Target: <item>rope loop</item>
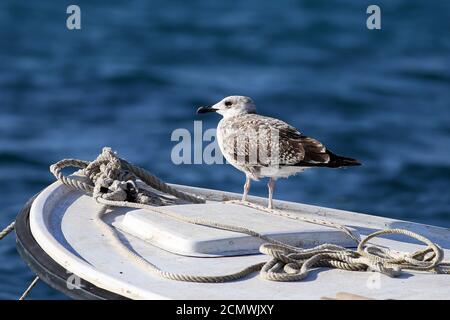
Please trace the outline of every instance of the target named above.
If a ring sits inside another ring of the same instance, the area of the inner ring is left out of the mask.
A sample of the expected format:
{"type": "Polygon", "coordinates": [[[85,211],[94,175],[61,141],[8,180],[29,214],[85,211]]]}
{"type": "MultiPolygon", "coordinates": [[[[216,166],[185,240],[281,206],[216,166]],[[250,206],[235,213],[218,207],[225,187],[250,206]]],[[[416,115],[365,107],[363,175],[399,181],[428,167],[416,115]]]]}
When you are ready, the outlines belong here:
{"type": "Polygon", "coordinates": [[[439,246],[428,239],[420,235],[410,231],[402,229],[388,229],[378,231],[371,234],[361,241],[358,246],[357,251],[362,257],[365,257],[382,265],[390,266],[394,265],[403,266],[403,269],[430,271],[438,272],[437,268],[444,258],[444,252],[439,246]],[[389,234],[395,234],[404,235],[417,240],[423,243],[427,246],[425,249],[410,253],[399,253],[392,250],[383,250],[377,247],[373,247],[365,248],[368,241],[379,236],[389,234]]]}

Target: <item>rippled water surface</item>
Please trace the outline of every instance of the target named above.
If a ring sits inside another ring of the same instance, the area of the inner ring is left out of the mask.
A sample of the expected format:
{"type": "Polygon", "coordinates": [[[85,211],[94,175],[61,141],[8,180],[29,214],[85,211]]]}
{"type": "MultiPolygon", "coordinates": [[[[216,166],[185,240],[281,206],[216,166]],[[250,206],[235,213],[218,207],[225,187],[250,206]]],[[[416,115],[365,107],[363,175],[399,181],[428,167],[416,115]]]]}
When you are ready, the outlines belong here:
{"type": "MultiPolygon", "coordinates": [[[[286,120],[307,134],[316,137],[336,152],[360,159],[365,166],[343,170],[318,169],[278,182],[277,198],[450,227],[450,2],[438,0],[424,1],[377,1],[382,10],[382,31],[368,31],[365,25],[367,1],[158,1],[102,1],[77,1],[82,11],[82,31],[68,31],[65,26],[67,3],[58,1],[40,1],[2,0],[0,6],[0,227],[12,221],[27,199],[53,181],[47,166],[65,157],[93,159],[106,144],[131,161],[147,168],[169,182],[241,192],[244,176],[231,167],[223,165],[173,165],[169,154],[175,143],[170,141],[171,132],[177,128],[193,129],[193,121],[201,119],[193,113],[197,105],[212,103],[226,95],[241,94],[253,97],[261,113],[286,120]]],[[[16,253],[13,235],[0,242],[0,298],[16,299],[32,279],[32,274],[16,253]]],[[[41,283],[31,294],[31,298],[65,298],[41,283]]],[[[262,182],[253,184],[252,194],[266,196],[266,185],[262,182]]],[[[204,117],[204,128],[214,127],[219,119],[213,115],[204,117]]]]}

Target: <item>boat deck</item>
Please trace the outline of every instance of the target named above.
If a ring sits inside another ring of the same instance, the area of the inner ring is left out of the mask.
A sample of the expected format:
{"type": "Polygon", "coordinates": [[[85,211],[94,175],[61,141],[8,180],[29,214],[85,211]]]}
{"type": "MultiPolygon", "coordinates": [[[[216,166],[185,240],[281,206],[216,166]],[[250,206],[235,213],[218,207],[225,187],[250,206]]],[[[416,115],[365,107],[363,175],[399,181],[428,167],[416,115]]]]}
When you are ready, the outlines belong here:
{"type": "MultiPolygon", "coordinates": [[[[446,275],[405,271],[400,277],[392,278],[375,272],[353,272],[335,269],[319,268],[311,272],[305,280],[297,282],[275,282],[262,279],[257,272],[239,281],[212,284],[183,282],[163,279],[152,273],[143,271],[141,267],[120,253],[113,241],[104,234],[95,219],[101,207],[91,198],[55,182],[40,193],[31,206],[29,217],[31,233],[38,244],[51,258],[58,265],[95,286],[124,297],[134,299],[318,299],[326,297],[333,297],[341,291],[376,299],[450,299],[450,277],[446,275]]],[[[218,275],[235,272],[251,264],[267,261],[268,257],[260,254],[237,256],[199,258],[170,253],[116,228],[127,212],[134,209],[118,208],[105,215],[104,220],[118,232],[122,241],[134,252],[164,270],[186,274],[203,275],[218,275]]],[[[363,236],[378,230],[388,228],[404,228],[420,234],[435,242],[444,249],[446,257],[450,257],[450,229],[436,227],[346,211],[280,201],[274,201],[275,206],[280,209],[292,210],[304,216],[317,217],[345,225],[355,229],[363,236]]],[[[392,236],[387,238],[376,239],[372,242],[401,251],[415,251],[423,246],[414,240],[403,237],[392,236]]],[[[232,193],[175,185],[183,191],[194,193],[204,197],[211,203],[239,199],[240,195],[232,193]]],[[[250,201],[263,204],[264,200],[257,197],[249,197],[250,201]]]]}

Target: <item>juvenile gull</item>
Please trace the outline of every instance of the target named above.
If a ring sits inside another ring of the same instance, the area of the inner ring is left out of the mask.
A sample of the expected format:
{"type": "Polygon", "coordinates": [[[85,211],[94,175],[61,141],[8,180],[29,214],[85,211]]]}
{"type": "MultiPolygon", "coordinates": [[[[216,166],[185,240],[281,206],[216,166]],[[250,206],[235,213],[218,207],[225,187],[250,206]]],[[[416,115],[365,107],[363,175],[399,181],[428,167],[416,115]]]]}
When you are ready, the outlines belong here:
{"type": "Polygon", "coordinates": [[[256,114],[256,107],[251,98],[243,96],[230,96],[211,106],[198,108],[197,113],[216,112],[223,116],[217,127],[217,140],[222,153],[227,161],[246,175],[242,200],[246,200],[250,187],[250,181],[266,177],[269,178],[268,187],[269,191],[268,204],[269,209],[273,207],[272,199],[276,179],[282,177],[289,177],[312,167],[322,167],[335,168],[361,165],[357,160],[350,158],[336,155],[326,148],[321,142],[300,133],[297,129],[281,120],[256,114]]]}

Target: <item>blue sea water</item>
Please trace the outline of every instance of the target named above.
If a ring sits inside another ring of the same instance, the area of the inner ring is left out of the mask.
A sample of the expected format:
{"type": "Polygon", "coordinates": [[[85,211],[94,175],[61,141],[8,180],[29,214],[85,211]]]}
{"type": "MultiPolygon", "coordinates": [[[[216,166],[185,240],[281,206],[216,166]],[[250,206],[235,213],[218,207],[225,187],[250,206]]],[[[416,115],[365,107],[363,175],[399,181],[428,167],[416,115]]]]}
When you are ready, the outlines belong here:
{"type": "MultiPolygon", "coordinates": [[[[49,165],[65,157],[92,159],[106,146],[110,146],[130,161],[151,170],[164,180],[176,183],[241,192],[244,176],[228,165],[174,165],[171,161],[171,150],[176,143],[169,139],[176,128],[193,129],[193,120],[203,120],[204,128],[213,128],[219,119],[215,114],[199,118],[194,112],[197,106],[214,102],[227,95],[238,94],[253,97],[260,113],[283,119],[321,141],[337,153],[358,158],[364,166],[342,170],[317,169],[277,183],[276,198],[450,227],[450,1],[393,0],[359,1],[342,0],[276,1],[169,1],[165,0],[137,1],[41,1],[1,0],[0,6],[0,229],[12,221],[26,200],[54,180],[48,170],[49,165]],[[70,32],[66,27],[66,7],[74,3],[81,7],[83,29],[70,32]],[[366,7],[377,3],[382,9],[382,29],[370,31],[366,27],[366,7]]],[[[16,253],[13,235],[0,242],[0,299],[17,299],[34,275],[16,253]]],[[[65,297],[41,282],[29,297],[36,299],[60,299],[65,297]]],[[[266,196],[265,182],[253,183],[251,194],[266,196]]]]}

